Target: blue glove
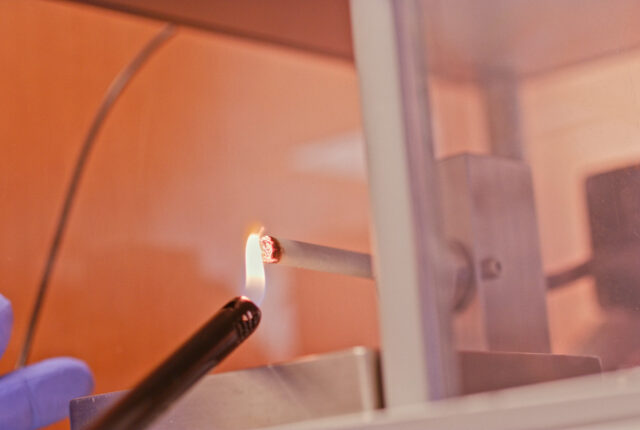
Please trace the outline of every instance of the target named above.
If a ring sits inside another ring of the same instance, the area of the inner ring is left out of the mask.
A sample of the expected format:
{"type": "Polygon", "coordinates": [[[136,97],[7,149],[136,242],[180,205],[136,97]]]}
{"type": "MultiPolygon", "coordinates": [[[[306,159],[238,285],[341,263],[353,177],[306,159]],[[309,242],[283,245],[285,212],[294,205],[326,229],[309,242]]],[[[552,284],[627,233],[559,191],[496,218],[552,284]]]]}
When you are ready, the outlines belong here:
{"type": "MultiPolygon", "coordinates": [[[[84,362],[71,358],[53,358],[20,369],[0,377],[0,430],[32,430],[48,425],[67,417],[69,410],[69,403],[71,399],[90,394],[93,388],[93,380],[91,372],[84,362]]],[[[0,356],[3,354],[9,340],[13,319],[12,309],[9,301],[0,294],[0,356]]]]}

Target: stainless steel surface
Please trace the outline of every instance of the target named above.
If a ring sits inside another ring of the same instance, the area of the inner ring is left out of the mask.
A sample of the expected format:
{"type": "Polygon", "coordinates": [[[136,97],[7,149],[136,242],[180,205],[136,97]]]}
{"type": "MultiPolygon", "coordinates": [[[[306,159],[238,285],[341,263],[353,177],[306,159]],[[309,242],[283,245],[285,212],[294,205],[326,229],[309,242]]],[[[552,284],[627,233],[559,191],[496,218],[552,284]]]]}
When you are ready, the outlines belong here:
{"type": "Polygon", "coordinates": [[[443,190],[443,202],[445,209],[445,228],[449,238],[463,244],[470,254],[474,268],[475,298],[463,314],[457,317],[456,339],[461,348],[497,351],[528,352],[550,352],[550,344],[545,297],[546,287],[542,267],[532,184],[529,168],[521,161],[490,156],[460,155],[443,160],[440,165],[443,190]]]}
{"type": "MultiPolygon", "coordinates": [[[[163,430],[188,428],[192,430],[217,428],[232,429],[249,429],[355,413],[370,413],[382,407],[378,370],[377,351],[363,348],[355,348],[347,351],[315,356],[285,364],[208,376],[170,411],[150,428],[156,430],[163,430]]],[[[463,351],[459,353],[463,392],[469,394],[596,373],[600,371],[598,358],[541,354],[463,351]]],[[[71,404],[71,430],[81,430],[98,414],[106,409],[127,392],[123,391],[75,399],[71,404]]]]}
{"type": "MultiPolygon", "coordinates": [[[[377,353],[363,348],[354,348],[350,350],[328,354],[312,356],[289,363],[207,376],[178,402],[167,414],[159,418],[150,428],[154,430],[185,429],[200,430],[217,428],[232,429],[249,429],[357,412],[369,412],[381,407],[377,353]]],[[[81,398],[71,401],[71,430],[81,430],[98,414],[125,393],[119,392],[81,398]]]]}

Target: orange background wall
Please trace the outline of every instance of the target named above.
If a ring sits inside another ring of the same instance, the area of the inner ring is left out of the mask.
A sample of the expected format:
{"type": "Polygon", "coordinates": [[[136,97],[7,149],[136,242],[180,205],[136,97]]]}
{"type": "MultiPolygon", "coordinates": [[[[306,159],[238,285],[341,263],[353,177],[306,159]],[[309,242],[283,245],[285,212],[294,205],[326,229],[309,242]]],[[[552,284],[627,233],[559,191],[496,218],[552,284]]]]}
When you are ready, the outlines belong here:
{"type": "MultiPolygon", "coordinates": [[[[47,299],[32,359],[69,354],[86,360],[95,372],[97,393],[130,387],[230,298],[242,292],[244,240],[250,226],[260,222],[282,236],[368,251],[368,220],[366,184],[297,166],[296,150],[305,144],[360,129],[356,74],[351,63],[183,28],[136,76],[105,122],[86,170],[47,299]]],[[[16,360],[46,252],[77,151],[110,80],[161,27],[162,23],[63,2],[0,0],[0,292],[13,302],[16,319],[12,341],[0,364],[0,373],[10,370],[16,360]]],[[[227,370],[290,359],[299,355],[378,343],[373,282],[273,267],[268,269],[268,289],[263,308],[264,318],[260,331],[219,368],[227,370]]]]}

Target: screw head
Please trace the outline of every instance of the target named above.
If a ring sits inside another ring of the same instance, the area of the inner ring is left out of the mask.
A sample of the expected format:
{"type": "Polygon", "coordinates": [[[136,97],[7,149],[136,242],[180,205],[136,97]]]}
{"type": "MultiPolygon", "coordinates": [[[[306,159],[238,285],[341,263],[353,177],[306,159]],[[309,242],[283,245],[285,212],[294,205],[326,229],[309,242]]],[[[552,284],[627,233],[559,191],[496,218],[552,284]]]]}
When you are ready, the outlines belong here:
{"type": "Polygon", "coordinates": [[[486,258],[481,261],[481,275],[482,279],[487,280],[496,279],[501,275],[502,269],[502,265],[500,261],[494,258],[486,258]]]}

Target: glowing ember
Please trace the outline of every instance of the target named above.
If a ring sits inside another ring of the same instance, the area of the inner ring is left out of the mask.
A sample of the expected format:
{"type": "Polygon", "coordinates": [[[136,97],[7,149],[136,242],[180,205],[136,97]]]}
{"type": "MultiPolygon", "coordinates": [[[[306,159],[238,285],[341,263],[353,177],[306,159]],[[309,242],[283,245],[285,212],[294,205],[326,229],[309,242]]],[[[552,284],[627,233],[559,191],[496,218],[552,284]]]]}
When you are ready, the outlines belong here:
{"type": "Polygon", "coordinates": [[[265,263],[279,263],[281,256],[281,247],[277,240],[270,236],[265,235],[260,238],[260,245],[262,253],[262,261],[265,263]]]}
{"type": "Polygon", "coordinates": [[[260,244],[260,235],[256,233],[248,235],[245,250],[245,295],[258,305],[262,302],[265,292],[265,273],[263,264],[262,251],[260,244]]]}

